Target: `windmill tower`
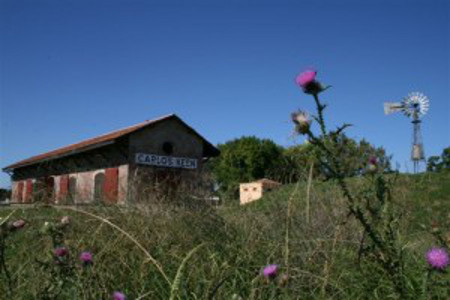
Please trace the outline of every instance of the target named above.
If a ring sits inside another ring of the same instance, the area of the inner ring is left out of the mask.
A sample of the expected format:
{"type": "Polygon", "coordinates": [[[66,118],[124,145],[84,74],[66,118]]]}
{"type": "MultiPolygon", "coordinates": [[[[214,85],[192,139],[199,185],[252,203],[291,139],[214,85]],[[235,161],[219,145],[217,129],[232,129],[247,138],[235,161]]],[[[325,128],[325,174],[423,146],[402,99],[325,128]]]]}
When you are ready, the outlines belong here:
{"type": "Polygon", "coordinates": [[[420,127],[421,121],[421,117],[426,114],[429,108],[429,100],[423,93],[415,92],[411,93],[400,102],[394,103],[389,102],[384,104],[384,111],[386,115],[399,111],[403,112],[404,115],[412,119],[413,128],[413,132],[411,154],[411,160],[413,161],[414,169],[414,173],[417,173],[419,166],[419,162],[425,160],[424,150],[420,127]]]}

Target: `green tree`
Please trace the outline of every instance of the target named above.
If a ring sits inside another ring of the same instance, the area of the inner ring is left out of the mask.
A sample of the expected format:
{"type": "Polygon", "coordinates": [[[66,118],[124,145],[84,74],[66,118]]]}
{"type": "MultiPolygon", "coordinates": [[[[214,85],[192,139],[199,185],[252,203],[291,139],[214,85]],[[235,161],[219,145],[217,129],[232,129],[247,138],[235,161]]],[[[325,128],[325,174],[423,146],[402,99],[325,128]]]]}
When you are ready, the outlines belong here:
{"type": "MultiPolygon", "coordinates": [[[[379,171],[383,172],[387,172],[391,171],[390,160],[390,156],[386,155],[386,151],[381,147],[375,147],[365,140],[357,141],[348,137],[344,133],[334,137],[336,143],[329,143],[330,149],[332,149],[334,157],[337,157],[341,165],[343,174],[347,177],[357,176],[363,174],[368,164],[369,159],[372,157],[376,158],[379,171]]],[[[271,177],[284,183],[289,183],[306,179],[309,173],[310,164],[314,164],[313,173],[314,178],[325,179],[332,177],[328,170],[324,166],[319,164],[319,158],[323,153],[314,145],[309,143],[286,148],[283,152],[283,160],[281,166],[275,170],[275,175],[271,177]]]]}
{"type": "Polygon", "coordinates": [[[219,186],[221,192],[225,192],[227,196],[236,196],[239,187],[239,183],[246,182],[270,176],[278,165],[282,163],[282,158],[283,148],[279,146],[269,139],[262,139],[252,136],[243,137],[229,141],[223,144],[217,145],[222,154],[211,161],[211,167],[219,186]]]}
{"type": "Polygon", "coordinates": [[[271,170],[272,173],[270,177],[282,183],[293,183],[299,181],[304,180],[308,177],[310,165],[314,164],[313,172],[314,178],[319,178],[321,174],[318,165],[316,149],[312,144],[302,144],[283,149],[283,153],[281,163],[271,170]]]}
{"type": "Polygon", "coordinates": [[[444,148],[442,153],[441,156],[442,169],[445,170],[450,170],[450,147],[446,147],[448,148],[444,148]]]}
{"type": "Polygon", "coordinates": [[[385,149],[382,147],[376,147],[364,139],[360,140],[359,142],[353,139],[349,138],[344,134],[340,134],[337,140],[334,151],[335,151],[335,155],[340,161],[345,175],[349,177],[360,175],[364,173],[368,165],[369,159],[376,158],[377,165],[380,172],[391,172],[391,167],[390,163],[391,157],[387,155],[385,149]]]}
{"type": "Polygon", "coordinates": [[[450,147],[448,147],[443,149],[441,156],[430,156],[427,161],[427,171],[436,172],[438,172],[444,170],[450,170],[450,147]]]}
{"type": "Polygon", "coordinates": [[[0,202],[2,202],[6,200],[6,199],[10,199],[11,197],[11,190],[2,188],[0,188],[0,202]]]}
{"type": "Polygon", "coordinates": [[[440,162],[441,158],[440,156],[430,156],[427,161],[427,171],[434,172],[435,172],[439,171],[441,166],[440,162]]]}

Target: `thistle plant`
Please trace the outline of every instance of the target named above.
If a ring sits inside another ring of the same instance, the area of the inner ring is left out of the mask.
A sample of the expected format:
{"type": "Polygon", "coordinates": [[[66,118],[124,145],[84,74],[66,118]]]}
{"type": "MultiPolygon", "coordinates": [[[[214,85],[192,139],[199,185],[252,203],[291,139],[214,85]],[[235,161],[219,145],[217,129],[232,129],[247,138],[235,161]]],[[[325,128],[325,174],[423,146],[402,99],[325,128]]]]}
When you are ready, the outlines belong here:
{"type": "Polygon", "coordinates": [[[355,192],[350,189],[344,171],[344,167],[339,159],[338,141],[345,129],[352,125],[346,123],[329,132],[326,126],[324,112],[327,106],[320,101],[319,95],[331,86],[325,86],[316,79],[317,72],[313,70],[308,70],[296,76],[296,83],[300,86],[304,93],[313,96],[317,112],[309,118],[306,112],[300,111],[292,114],[292,119],[294,123],[296,132],[306,136],[309,142],[317,148],[319,154],[317,158],[320,165],[337,183],[345,198],[349,216],[355,218],[361,227],[363,232],[360,248],[360,257],[364,255],[373,258],[386,272],[390,277],[399,296],[405,297],[406,293],[405,277],[403,273],[404,265],[402,257],[402,247],[400,246],[398,232],[400,213],[393,207],[390,184],[378,169],[376,159],[371,157],[367,163],[366,176],[370,186],[361,192],[355,192]],[[315,123],[319,126],[320,134],[315,134],[310,127],[315,123]]]}
{"type": "Polygon", "coordinates": [[[14,290],[15,283],[16,279],[11,273],[7,264],[6,259],[6,249],[8,244],[7,239],[16,232],[24,227],[26,223],[23,219],[19,219],[15,221],[8,222],[9,219],[14,212],[14,210],[10,215],[5,218],[0,218],[0,280],[6,282],[8,288],[7,292],[8,294],[4,296],[12,297],[14,290]]]}

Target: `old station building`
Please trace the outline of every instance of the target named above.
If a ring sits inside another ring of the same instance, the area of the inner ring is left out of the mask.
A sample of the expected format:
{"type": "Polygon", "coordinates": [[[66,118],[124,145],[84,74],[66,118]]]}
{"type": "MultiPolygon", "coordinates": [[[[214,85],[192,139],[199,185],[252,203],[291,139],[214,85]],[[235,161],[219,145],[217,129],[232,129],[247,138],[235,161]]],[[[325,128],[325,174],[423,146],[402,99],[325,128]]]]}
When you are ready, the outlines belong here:
{"type": "Polygon", "coordinates": [[[138,193],[166,192],[174,189],[184,181],[197,176],[202,170],[204,162],[209,158],[219,155],[219,150],[210,143],[177,116],[173,114],[151,120],[64,147],[23,160],[2,169],[12,176],[12,203],[29,203],[40,200],[52,203],[67,204],[93,203],[98,202],[124,204],[138,196],[138,193]]]}

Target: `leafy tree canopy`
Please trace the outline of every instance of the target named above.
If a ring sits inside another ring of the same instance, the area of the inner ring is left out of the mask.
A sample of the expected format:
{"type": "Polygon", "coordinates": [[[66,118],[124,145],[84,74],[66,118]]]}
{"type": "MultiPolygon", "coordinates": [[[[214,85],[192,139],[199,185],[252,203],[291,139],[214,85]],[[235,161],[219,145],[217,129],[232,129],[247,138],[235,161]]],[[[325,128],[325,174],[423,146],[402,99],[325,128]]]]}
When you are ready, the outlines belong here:
{"type": "MultiPolygon", "coordinates": [[[[379,172],[387,172],[391,171],[390,158],[382,147],[376,147],[372,145],[364,139],[358,142],[350,138],[343,134],[340,134],[334,137],[335,141],[330,147],[333,151],[334,156],[338,158],[345,174],[345,176],[350,177],[363,174],[368,165],[369,158],[376,158],[379,172]]],[[[312,163],[313,166],[313,174],[314,178],[319,178],[326,179],[330,177],[328,170],[321,165],[320,161],[324,159],[323,154],[315,145],[308,143],[286,148],[283,152],[283,163],[275,172],[274,178],[282,182],[293,182],[307,178],[312,163]]]]}
{"type": "Polygon", "coordinates": [[[427,171],[436,172],[442,171],[445,170],[450,170],[450,147],[447,147],[443,149],[441,156],[431,156],[428,158],[427,165],[427,171]]]}
{"type": "MultiPolygon", "coordinates": [[[[313,177],[325,179],[331,177],[327,170],[320,164],[320,159],[323,159],[323,155],[314,144],[305,144],[284,148],[267,139],[260,139],[250,135],[232,140],[218,146],[221,152],[219,157],[212,160],[211,167],[222,192],[227,192],[231,196],[237,194],[239,183],[252,181],[265,177],[285,183],[289,183],[306,179],[313,163],[313,177]]],[[[375,147],[364,139],[358,142],[340,133],[335,139],[332,147],[334,154],[340,161],[345,173],[349,177],[362,174],[368,166],[368,162],[371,157],[376,157],[379,171],[390,171],[390,158],[382,147],[375,147]]]]}
{"type": "Polygon", "coordinates": [[[221,190],[234,193],[238,191],[239,183],[243,182],[247,182],[269,176],[274,168],[281,163],[282,159],[283,148],[279,146],[269,139],[260,139],[254,136],[248,136],[232,140],[217,146],[221,152],[220,156],[212,160],[212,169],[219,184],[221,190]]]}
{"type": "Polygon", "coordinates": [[[5,200],[10,198],[11,196],[11,190],[6,189],[2,188],[0,188],[0,202],[5,201],[5,200]]]}

